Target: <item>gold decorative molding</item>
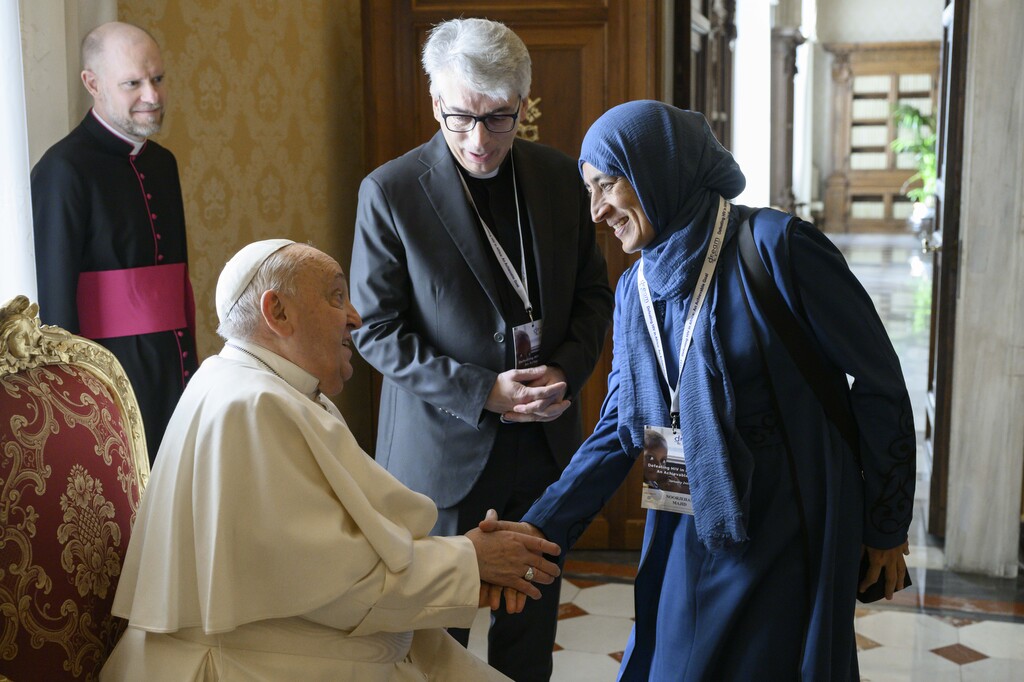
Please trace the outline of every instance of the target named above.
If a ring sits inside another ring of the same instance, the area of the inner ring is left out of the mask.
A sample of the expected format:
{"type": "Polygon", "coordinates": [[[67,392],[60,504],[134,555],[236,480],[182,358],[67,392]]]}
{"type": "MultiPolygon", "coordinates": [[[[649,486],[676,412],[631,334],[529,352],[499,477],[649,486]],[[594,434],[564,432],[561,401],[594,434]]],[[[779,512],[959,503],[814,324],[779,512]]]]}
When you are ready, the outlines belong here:
{"type": "Polygon", "coordinates": [[[538,142],[540,139],[539,126],[535,123],[542,115],[539,105],[542,100],[541,98],[533,98],[527,97],[526,108],[517,130],[516,136],[529,141],[538,142]]]}
{"type": "Polygon", "coordinates": [[[121,365],[108,349],[93,341],[72,334],[60,327],[42,324],[38,316],[38,304],[30,303],[26,296],[18,295],[0,307],[0,378],[25,370],[51,364],[60,363],[81,367],[98,378],[105,384],[124,416],[139,490],[143,490],[148,481],[150,470],[145,441],[144,427],[134,391],[121,365]]]}
{"type": "Polygon", "coordinates": [[[54,326],[41,324],[37,305],[20,295],[0,307],[0,396],[4,401],[3,423],[0,432],[0,548],[4,560],[0,570],[0,661],[11,661],[17,679],[41,665],[53,667],[42,676],[50,679],[58,668],[74,678],[93,680],[126,624],[109,613],[130,529],[133,525],[149,475],[143,424],[133,389],[117,360],[107,348],[54,326]],[[82,439],[68,432],[92,434],[82,439]]]}

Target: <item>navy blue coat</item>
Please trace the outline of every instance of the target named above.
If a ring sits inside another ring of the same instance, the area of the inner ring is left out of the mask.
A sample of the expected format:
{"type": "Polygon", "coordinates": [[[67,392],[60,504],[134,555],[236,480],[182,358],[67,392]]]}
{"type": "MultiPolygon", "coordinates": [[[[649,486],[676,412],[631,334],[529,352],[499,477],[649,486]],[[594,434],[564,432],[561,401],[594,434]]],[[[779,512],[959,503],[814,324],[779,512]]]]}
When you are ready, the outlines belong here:
{"type": "MultiPolygon", "coordinates": [[[[797,679],[816,680],[858,680],[853,621],[861,543],[878,548],[893,548],[906,540],[912,512],[915,480],[915,436],[911,406],[897,356],[870,299],[836,248],[812,225],[777,214],[755,221],[754,236],[763,260],[787,302],[830,363],[853,379],[851,403],[860,434],[860,452],[855,455],[829,421],[776,334],[772,331],[740,273],[735,232],[738,211],[733,211],[730,239],[719,262],[715,286],[708,302],[716,321],[737,403],[737,428],[755,458],[747,526],[749,540],[732,553],[711,555],[697,539],[692,516],[649,510],[635,589],[636,623],[619,670],[621,680],[712,680],[797,679]],[[794,486],[784,434],[788,437],[807,520],[809,557],[805,560],[794,486]],[[742,295],[745,290],[753,312],[748,314],[742,295]],[[764,348],[765,362],[758,350],[754,334],[764,348]]],[[[629,473],[634,461],[623,449],[617,435],[620,357],[616,352],[599,424],[562,474],[524,518],[564,548],[571,546],[629,473]]],[[[667,358],[677,355],[687,300],[668,305],[662,329],[667,358]]],[[[636,295],[636,266],[623,274],[616,291],[616,326],[624,297],[636,295]]],[[[708,396],[681,396],[682,407],[708,396]]]]}

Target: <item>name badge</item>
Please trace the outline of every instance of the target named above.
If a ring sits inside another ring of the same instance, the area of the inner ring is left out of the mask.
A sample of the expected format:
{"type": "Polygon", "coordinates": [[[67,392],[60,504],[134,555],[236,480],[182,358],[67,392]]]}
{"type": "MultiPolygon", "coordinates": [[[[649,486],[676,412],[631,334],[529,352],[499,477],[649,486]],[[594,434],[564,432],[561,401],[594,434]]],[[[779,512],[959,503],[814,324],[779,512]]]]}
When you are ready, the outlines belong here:
{"type": "Polygon", "coordinates": [[[643,508],[693,515],[693,508],[681,439],[681,432],[667,427],[645,426],[644,434],[643,467],[643,478],[641,502],[643,508]]]}
{"type": "Polygon", "coordinates": [[[539,365],[540,348],[542,331],[542,320],[539,319],[514,327],[512,331],[515,351],[515,368],[520,369],[534,367],[539,365]]]}

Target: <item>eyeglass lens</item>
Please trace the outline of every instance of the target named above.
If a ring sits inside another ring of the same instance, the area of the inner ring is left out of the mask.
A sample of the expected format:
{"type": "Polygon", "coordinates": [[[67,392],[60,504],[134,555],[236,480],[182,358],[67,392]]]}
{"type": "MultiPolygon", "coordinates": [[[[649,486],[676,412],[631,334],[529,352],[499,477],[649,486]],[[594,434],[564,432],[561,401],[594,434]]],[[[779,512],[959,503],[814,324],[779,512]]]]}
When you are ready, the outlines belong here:
{"type": "MultiPolygon", "coordinates": [[[[495,133],[506,133],[515,130],[518,114],[492,114],[481,116],[465,114],[452,114],[445,112],[442,107],[442,114],[446,127],[453,132],[470,132],[478,122],[482,122],[489,131],[495,133]]],[[[439,99],[442,105],[444,100],[439,99]]]]}

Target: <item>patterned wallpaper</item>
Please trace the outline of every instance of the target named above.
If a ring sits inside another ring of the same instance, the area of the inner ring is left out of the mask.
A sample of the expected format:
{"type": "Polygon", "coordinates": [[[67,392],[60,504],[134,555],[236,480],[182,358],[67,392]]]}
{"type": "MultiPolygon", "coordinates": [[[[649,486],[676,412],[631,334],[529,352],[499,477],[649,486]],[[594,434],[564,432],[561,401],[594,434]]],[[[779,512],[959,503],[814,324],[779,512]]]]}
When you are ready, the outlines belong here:
{"type": "MultiPolygon", "coordinates": [[[[223,263],[242,246],[257,239],[280,237],[309,242],[335,257],[348,270],[358,185],[363,175],[361,30],[359,0],[119,0],[119,18],[147,28],[161,44],[170,96],[164,129],[156,139],[176,155],[180,170],[189,239],[190,270],[196,295],[200,357],[217,353],[222,343],[215,333],[214,290],[223,263]]],[[[370,444],[369,372],[361,362],[338,402],[362,445],[370,444]]]]}

